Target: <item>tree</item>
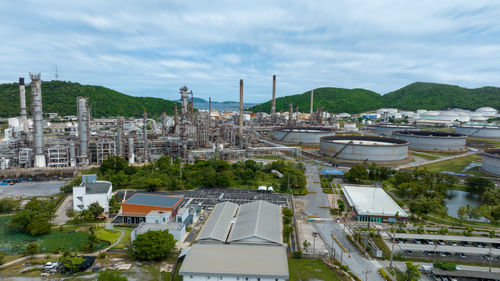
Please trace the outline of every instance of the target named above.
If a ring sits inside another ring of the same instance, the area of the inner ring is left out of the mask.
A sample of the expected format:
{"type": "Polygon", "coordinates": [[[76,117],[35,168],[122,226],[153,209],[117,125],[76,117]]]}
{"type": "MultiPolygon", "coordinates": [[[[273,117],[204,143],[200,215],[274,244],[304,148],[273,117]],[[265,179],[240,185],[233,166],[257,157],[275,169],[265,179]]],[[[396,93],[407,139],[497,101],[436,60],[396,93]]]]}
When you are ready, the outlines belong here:
{"type": "Polygon", "coordinates": [[[340,212],[343,212],[345,209],[345,204],[343,200],[339,199],[337,199],[338,210],[339,208],[340,212]]]}
{"type": "Polygon", "coordinates": [[[466,180],[466,190],[471,193],[482,194],[486,191],[495,187],[494,183],[491,180],[479,177],[468,177],[466,180]]]}
{"type": "Polygon", "coordinates": [[[399,273],[396,276],[398,281],[418,281],[420,278],[421,274],[419,270],[418,269],[418,265],[413,264],[410,260],[409,262],[406,262],[406,269],[404,273],[397,272],[399,273]]]}
{"type": "Polygon", "coordinates": [[[51,233],[51,225],[50,221],[55,212],[55,206],[52,201],[46,200],[31,199],[25,206],[24,210],[18,212],[13,216],[9,222],[9,227],[12,231],[21,232],[34,236],[51,233]]]}
{"type": "Polygon", "coordinates": [[[168,229],[163,231],[149,231],[143,234],[138,235],[133,244],[134,248],[135,255],[138,259],[145,260],[159,260],[167,258],[172,252],[175,248],[176,241],[173,236],[173,235],[168,232],[168,229]]]}
{"type": "Polygon", "coordinates": [[[306,253],[307,253],[308,247],[312,245],[311,244],[309,241],[305,240],[303,242],[303,247],[306,253]]]}
{"type": "Polygon", "coordinates": [[[368,173],[365,167],[360,165],[353,165],[350,169],[345,175],[346,179],[353,182],[358,182],[368,177],[368,173]]]}
{"type": "Polygon", "coordinates": [[[88,208],[89,212],[96,218],[101,215],[104,211],[104,208],[100,206],[98,202],[93,202],[95,203],[90,204],[88,208]]]}
{"type": "Polygon", "coordinates": [[[0,265],[3,265],[4,261],[5,254],[1,252],[0,253],[0,265]]]}
{"type": "Polygon", "coordinates": [[[122,275],[120,272],[112,270],[107,270],[103,271],[100,271],[99,274],[98,281],[128,281],[128,279],[127,277],[122,275]]]}
{"type": "Polygon", "coordinates": [[[87,239],[87,241],[83,243],[82,248],[82,250],[90,251],[95,249],[99,241],[94,233],[90,233],[90,234],[87,239]]]}
{"type": "Polygon", "coordinates": [[[497,206],[493,208],[492,209],[490,213],[492,218],[496,221],[500,221],[500,206],[497,206]]]}
{"type": "Polygon", "coordinates": [[[466,216],[468,212],[468,207],[470,206],[466,205],[468,206],[460,206],[457,210],[457,214],[459,218],[460,222],[461,225],[465,219],[466,216]]]}
{"type": "Polygon", "coordinates": [[[66,271],[74,273],[79,271],[81,266],[84,261],[83,257],[79,256],[62,255],[59,259],[59,261],[66,271]]]}
{"type": "Polygon", "coordinates": [[[26,247],[26,254],[30,255],[34,255],[34,254],[38,253],[38,244],[36,242],[33,242],[29,243],[26,247]]]}
{"type": "Polygon", "coordinates": [[[16,209],[17,205],[16,201],[11,198],[4,198],[0,199],[0,213],[8,213],[16,209]]]}

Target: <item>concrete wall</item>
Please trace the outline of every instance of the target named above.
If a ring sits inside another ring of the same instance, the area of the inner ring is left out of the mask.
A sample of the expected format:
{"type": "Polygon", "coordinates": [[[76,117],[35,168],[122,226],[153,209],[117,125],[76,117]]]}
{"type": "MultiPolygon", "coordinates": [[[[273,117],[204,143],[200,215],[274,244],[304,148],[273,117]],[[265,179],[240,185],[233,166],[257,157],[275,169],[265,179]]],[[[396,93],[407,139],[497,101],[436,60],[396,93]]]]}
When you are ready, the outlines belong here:
{"type": "Polygon", "coordinates": [[[281,128],[273,130],[273,139],[287,143],[295,143],[300,144],[298,143],[309,144],[319,144],[320,140],[320,137],[327,136],[331,136],[335,135],[335,131],[318,130],[314,130],[312,127],[310,130],[306,129],[298,129],[300,128],[295,129],[290,133],[288,128],[281,128]]]}
{"type": "Polygon", "coordinates": [[[447,151],[454,151],[465,150],[466,142],[466,136],[441,136],[419,135],[394,132],[393,131],[392,136],[396,138],[405,140],[409,142],[409,148],[413,149],[424,150],[447,151]]]}
{"type": "Polygon", "coordinates": [[[459,134],[463,134],[469,136],[475,137],[496,138],[500,138],[500,127],[470,127],[465,126],[461,127],[456,127],[455,129],[455,133],[459,134]]]}
{"type": "Polygon", "coordinates": [[[486,172],[495,175],[500,176],[500,154],[494,154],[484,153],[482,159],[482,169],[486,172]]]}
{"type": "Polygon", "coordinates": [[[371,145],[351,144],[328,141],[320,141],[320,153],[329,156],[334,156],[338,151],[342,150],[336,157],[339,159],[359,161],[370,161],[381,162],[402,161],[408,157],[408,144],[380,145],[371,145]]]}
{"type": "Polygon", "coordinates": [[[274,281],[276,280],[281,281],[285,281],[285,279],[267,278],[263,278],[263,277],[259,279],[257,277],[235,276],[222,276],[222,279],[220,278],[221,276],[214,275],[208,276],[210,275],[201,275],[195,274],[191,275],[187,274],[188,275],[183,275],[183,280],[186,281],[217,281],[221,280],[226,281],[259,281],[257,280],[264,281],[274,281]]]}

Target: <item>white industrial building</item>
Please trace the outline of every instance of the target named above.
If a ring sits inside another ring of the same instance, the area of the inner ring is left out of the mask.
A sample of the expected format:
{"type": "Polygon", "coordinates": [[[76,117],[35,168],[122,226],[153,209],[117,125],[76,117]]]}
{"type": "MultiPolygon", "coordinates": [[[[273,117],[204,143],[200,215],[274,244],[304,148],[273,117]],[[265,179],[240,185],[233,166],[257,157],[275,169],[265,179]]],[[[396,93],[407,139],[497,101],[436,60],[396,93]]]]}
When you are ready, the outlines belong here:
{"type": "Polygon", "coordinates": [[[109,201],[112,196],[112,183],[108,181],[98,181],[96,175],[83,175],[81,185],[73,187],[73,207],[75,211],[81,211],[87,208],[93,203],[97,202],[100,206],[104,208],[104,212],[109,212],[109,201]]]}
{"type": "Polygon", "coordinates": [[[192,245],[186,255],[179,272],[184,280],[203,281],[213,280],[248,281],[283,281],[289,278],[286,248],[283,243],[282,230],[282,215],[280,206],[264,201],[256,201],[240,205],[229,202],[220,203],[216,205],[196,239],[196,243],[192,245]]]}
{"type": "Polygon", "coordinates": [[[395,222],[395,217],[397,213],[401,221],[406,221],[408,218],[408,214],[386,193],[383,189],[369,186],[345,186],[342,188],[349,205],[351,206],[356,215],[356,221],[377,222],[381,223],[384,222],[395,222]]]}

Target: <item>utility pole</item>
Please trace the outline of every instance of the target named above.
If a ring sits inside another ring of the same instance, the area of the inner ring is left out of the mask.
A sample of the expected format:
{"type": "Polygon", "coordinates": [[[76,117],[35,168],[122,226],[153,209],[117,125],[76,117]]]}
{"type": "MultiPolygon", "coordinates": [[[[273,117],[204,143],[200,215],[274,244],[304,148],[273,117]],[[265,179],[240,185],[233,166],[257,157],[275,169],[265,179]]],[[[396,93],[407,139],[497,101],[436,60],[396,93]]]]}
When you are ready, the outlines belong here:
{"type": "Polygon", "coordinates": [[[493,257],[492,252],[492,244],[490,241],[489,248],[489,272],[491,272],[492,265],[491,267],[491,265],[493,257]]]}
{"type": "Polygon", "coordinates": [[[390,264],[389,269],[392,270],[393,260],[393,256],[395,244],[395,227],[393,227],[392,238],[391,252],[390,259],[390,264]]]}
{"type": "Polygon", "coordinates": [[[435,264],[436,260],[436,257],[437,243],[434,245],[434,250],[433,261],[435,264]]]}
{"type": "Polygon", "coordinates": [[[315,254],[315,239],[317,235],[317,233],[315,232],[311,233],[313,234],[313,257],[315,254]]]}
{"type": "Polygon", "coordinates": [[[363,272],[365,275],[365,281],[368,281],[368,273],[372,272],[370,271],[366,270],[368,271],[363,271],[363,272]]]}

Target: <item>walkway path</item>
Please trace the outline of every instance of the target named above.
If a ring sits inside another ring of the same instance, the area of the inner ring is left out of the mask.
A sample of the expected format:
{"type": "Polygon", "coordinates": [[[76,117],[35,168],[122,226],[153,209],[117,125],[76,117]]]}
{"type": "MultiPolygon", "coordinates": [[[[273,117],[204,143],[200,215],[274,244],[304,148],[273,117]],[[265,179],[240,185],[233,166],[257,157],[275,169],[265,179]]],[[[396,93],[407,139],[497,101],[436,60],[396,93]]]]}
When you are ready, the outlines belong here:
{"type": "Polygon", "coordinates": [[[73,195],[68,195],[60,205],[55,214],[55,218],[52,222],[56,225],[62,225],[71,220],[66,214],[66,211],[70,208],[72,208],[73,200],[73,195]]]}

